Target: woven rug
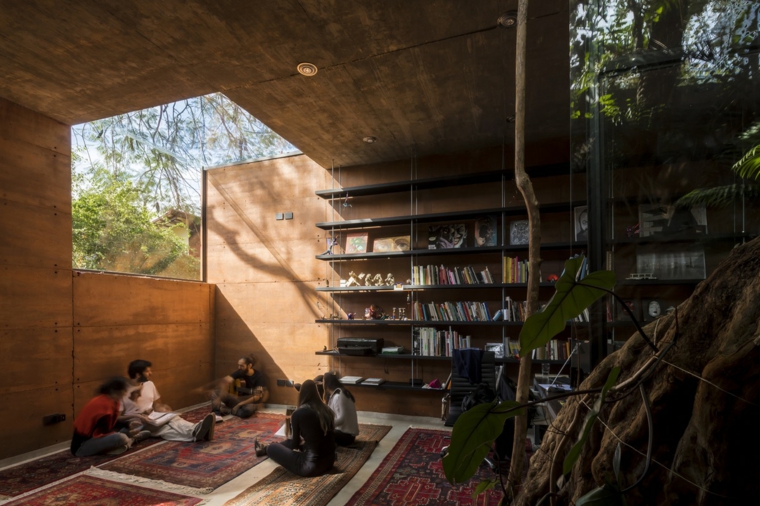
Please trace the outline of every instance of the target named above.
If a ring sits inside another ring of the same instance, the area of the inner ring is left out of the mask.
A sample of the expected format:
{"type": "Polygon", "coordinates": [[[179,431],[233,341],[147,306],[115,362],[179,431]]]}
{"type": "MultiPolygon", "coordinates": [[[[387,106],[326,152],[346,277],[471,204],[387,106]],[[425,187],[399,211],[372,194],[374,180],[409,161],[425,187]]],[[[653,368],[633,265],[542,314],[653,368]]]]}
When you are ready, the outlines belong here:
{"type": "Polygon", "coordinates": [[[454,487],[447,482],[443,471],[440,450],[450,442],[450,432],[438,430],[409,428],[365,484],[354,495],[347,504],[352,505],[375,505],[379,506],[416,505],[498,505],[502,492],[492,490],[478,496],[476,501],[472,499],[472,493],[480,480],[493,478],[494,474],[483,465],[472,480],[462,486],[454,487]]]}
{"type": "Polygon", "coordinates": [[[6,503],[9,506],[77,506],[93,505],[104,506],[108,505],[133,506],[159,505],[164,506],[189,506],[199,504],[202,499],[151,489],[136,486],[87,476],[79,476],[31,493],[6,503]]]}
{"type": "MultiPolygon", "coordinates": [[[[75,457],[67,449],[54,454],[0,471],[0,498],[13,497],[84,471],[93,466],[98,466],[116,459],[122,458],[161,442],[160,439],[152,438],[137,444],[127,452],[118,456],[109,456],[75,457]]],[[[197,408],[181,415],[189,421],[197,422],[210,412],[210,405],[197,408]]]]}
{"type": "Polygon", "coordinates": [[[212,442],[192,443],[167,442],[159,446],[150,448],[136,455],[116,460],[103,465],[97,470],[91,470],[86,473],[94,476],[109,477],[111,473],[120,473],[119,479],[139,483],[147,480],[164,482],[171,489],[183,491],[187,493],[208,493],[256,465],[266,457],[256,457],[254,446],[255,437],[265,444],[276,440],[274,434],[283,424],[285,416],[276,414],[258,413],[252,417],[245,419],[234,417],[215,426],[215,437],[212,442]]]}
{"type": "Polygon", "coordinates": [[[355,444],[350,448],[337,448],[338,460],[333,470],[326,475],[312,478],[299,477],[279,466],[270,474],[225,504],[225,506],[250,506],[254,505],[291,506],[324,506],[350,481],[371,455],[377,444],[390,430],[391,426],[360,424],[360,433],[355,444]]]}

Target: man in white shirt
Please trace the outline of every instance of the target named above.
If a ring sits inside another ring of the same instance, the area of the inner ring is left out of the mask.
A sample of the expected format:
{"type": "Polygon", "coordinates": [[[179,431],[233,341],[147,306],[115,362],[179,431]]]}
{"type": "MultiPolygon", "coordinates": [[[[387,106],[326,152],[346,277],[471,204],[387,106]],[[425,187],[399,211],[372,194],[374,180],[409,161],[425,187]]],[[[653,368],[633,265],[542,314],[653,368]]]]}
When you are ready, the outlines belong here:
{"type": "Polygon", "coordinates": [[[129,382],[134,385],[142,385],[139,397],[133,400],[126,396],[122,399],[122,418],[136,418],[142,421],[146,429],[150,431],[152,437],[160,437],[165,440],[189,442],[194,441],[213,441],[215,418],[213,414],[207,415],[201,422],[194,424],[183,419],[179,416],[165,415],[170,418],[167,422],[163,423],[156,419],[159,413],[168,413],[172,411],[169,406],[161,402],[160,394],[151,379],[152,375],[152,363],[145,360],[135,360],[130,363],[128,368],[129,382]]]}

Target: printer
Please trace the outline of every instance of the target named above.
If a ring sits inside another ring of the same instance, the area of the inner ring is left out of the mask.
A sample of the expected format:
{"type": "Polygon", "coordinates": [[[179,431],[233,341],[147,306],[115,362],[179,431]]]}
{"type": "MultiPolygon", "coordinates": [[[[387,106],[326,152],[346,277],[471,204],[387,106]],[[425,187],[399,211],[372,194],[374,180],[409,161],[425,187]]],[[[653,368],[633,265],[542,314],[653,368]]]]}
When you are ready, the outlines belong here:
{"type": "Polygon", "coordinates": [[[337,347],[340,354],[357,356],[376,355],[381,353],[384,343],[383,338],[356,338],[346,337],[337,339],[337,347]]]}

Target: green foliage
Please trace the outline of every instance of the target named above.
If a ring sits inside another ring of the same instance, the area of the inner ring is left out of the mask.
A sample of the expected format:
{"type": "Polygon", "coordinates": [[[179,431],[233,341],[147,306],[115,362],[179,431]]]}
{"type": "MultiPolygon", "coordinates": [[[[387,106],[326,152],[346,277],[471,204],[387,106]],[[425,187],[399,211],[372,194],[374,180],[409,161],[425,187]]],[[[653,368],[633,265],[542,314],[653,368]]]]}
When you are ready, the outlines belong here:
{"type": "Polygon", "coordinates": [[[576,506],[625,506],[626,503],[621,491],[613,485],[605,482],[605,485],[591,491],[580,498],[575,503],[576,506]]]}
{"type": "Polygon", "coordinates": [[[523,413],[523,409],[515,409],[521,405],[515,401],[506,401],[499,404],[495,401],[489,404],[480,404],[462,413],[457,420],[452,431],[451,443],[448,448],[448,452],[442,461],[445,474],[448,481],[453,484],[462,483],[472,478],[483,460],[489,452],[494,441],[501,433],[506,420],[523,413]]]}
{"type": "Polygon", "coordinates": [[[620,372],[620,367],[614,367],[611,371],[600,394],[593,407],[586,416],[583,429],[580,438],[567,454],[563,463],[563,473],[568,474],[579,457],[582,450],[590,434],[591,429],[596,421],[607,393],[616,382],[620,372]]]}
{"type": "Polygon", "coordinates": [[[189,255],[187,242],[177,234],[178,229],[186,228],[184,224],[174,225],[163,221],[145,207],[145,199],[149,197],[145,188],[124,178],[115,177],[101,169],[88,181],[81,175],[74,175],[73,184],[77,196],[72,203],[73,253],[73,267],[155,275],[164,271],[179,259],[183,259],[188,268],[185,277],[198,279],[198,260],[189,255]]]}
{"type": "Polygon", "coordinates": [[[498,482],[498,480],[494,479],[490,479],[488,480],[484,480],[479,483],[476,487],[472,495],[473,500],[476,500],[478,495],[487,491],[488,490],[493,489],[498,482]]]}
{"type": "Polygon", "coordinates": [[[544,345],[565,328],[567,321],[577,316],[606,292],[593,287],[611,290],[614,286],[616,281],[614,273],[609,271],[600,271],[591,273],[584,278],[581,285],[576,279],[579,270],[583,264],[584,256],[568,259],[564,272],[556,284],[556,292],[545,308],[541,311],[530,316],[524,324],[520,333],[520,346],[521,354],[528,354],[533,350],[544,345]]]}
{"type": "Polygon", "coordinates": [[[737,163],[732,166],[732,170],[740,177],[750,179],[760,179],[760,145],[757,145],[749,150],[737,163]]]}

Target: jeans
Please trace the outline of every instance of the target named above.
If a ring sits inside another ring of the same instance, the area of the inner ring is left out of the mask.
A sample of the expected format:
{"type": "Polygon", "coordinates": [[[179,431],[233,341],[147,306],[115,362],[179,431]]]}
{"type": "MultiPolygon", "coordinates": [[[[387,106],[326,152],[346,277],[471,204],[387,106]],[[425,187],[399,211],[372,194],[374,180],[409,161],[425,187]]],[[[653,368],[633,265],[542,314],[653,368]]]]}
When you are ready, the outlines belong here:
{"type": "Polygon", "coordinates": [[[125,433],[117,432],[105,436],[92,438],[84,442],[79,448],[76,453],[76,457],[83,457],[96,455],[105,453],[128,445],[131,440],[125,433]]]}

